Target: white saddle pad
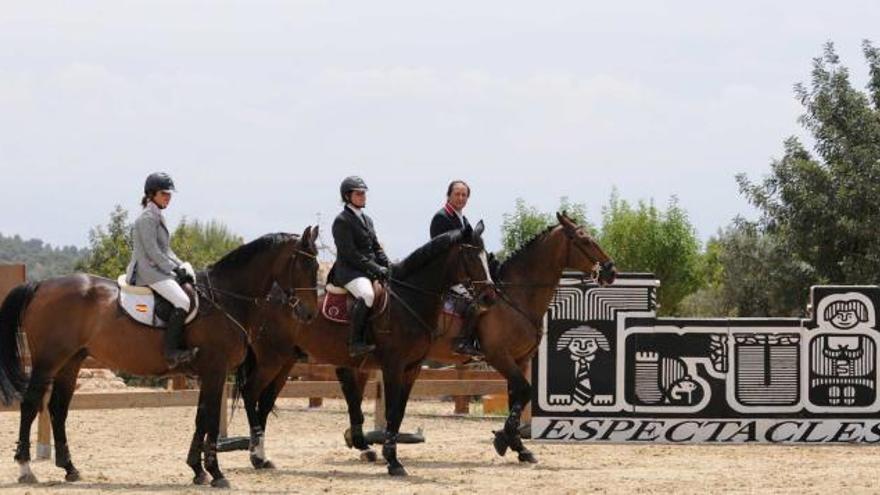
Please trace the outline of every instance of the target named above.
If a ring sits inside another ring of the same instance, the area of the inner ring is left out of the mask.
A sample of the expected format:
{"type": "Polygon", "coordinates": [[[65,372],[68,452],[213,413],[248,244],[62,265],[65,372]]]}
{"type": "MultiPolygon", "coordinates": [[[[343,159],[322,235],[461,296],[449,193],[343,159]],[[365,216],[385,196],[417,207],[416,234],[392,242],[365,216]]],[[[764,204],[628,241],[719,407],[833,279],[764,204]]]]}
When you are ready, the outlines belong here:
{"type": "MultiPolygon", "coordinates": [[[[154,316],[155,302],[155,296],[153,290],[148,287],[128,285],[125,274],[118,276],[117,282],[119,286],[119,304],[127,314],[140,323],[154,327],[162,328],[166,327],[167,323],[159,318],[154,316]]],[[[190,323],[197,316],[199,307],[199,299],[196,295],[194,308],[187,316],[186,323],[190,323]]]]}

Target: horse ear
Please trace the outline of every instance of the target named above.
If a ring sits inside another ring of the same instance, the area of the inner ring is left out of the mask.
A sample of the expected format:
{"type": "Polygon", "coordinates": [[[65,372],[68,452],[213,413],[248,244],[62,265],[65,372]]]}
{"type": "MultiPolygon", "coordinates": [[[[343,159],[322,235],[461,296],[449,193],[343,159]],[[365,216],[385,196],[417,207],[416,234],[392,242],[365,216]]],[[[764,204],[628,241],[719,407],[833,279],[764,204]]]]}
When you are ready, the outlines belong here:
{"type": "Polygon", "coordinates": [[[483,220],[481,219],[477,224],[473,231],[475,237],[479,238],[483,232],[485,228],[485,226],[483,220]]]}
{"type": "Polygon", "coordinates": [[[319,231],[319,226],[317,225],[311,228],[311,241],[312,245],[314,245],[318,237],[319,231]]]}
{"type": "Polygon", "coordinates": [[[308,246],[311,240],[311,234],[312,228],[311,226],[307,226],[303,232],[301,236],[301,240],[308,246]]]}
{"type": "Polygon", "coordinates": [[[571,228],[576,227],[574,221],[569,217],[568,217],[567,213],[564,209],[561,213],[557,211],[557,218],[560,223],[564,226],[571,228]]]}

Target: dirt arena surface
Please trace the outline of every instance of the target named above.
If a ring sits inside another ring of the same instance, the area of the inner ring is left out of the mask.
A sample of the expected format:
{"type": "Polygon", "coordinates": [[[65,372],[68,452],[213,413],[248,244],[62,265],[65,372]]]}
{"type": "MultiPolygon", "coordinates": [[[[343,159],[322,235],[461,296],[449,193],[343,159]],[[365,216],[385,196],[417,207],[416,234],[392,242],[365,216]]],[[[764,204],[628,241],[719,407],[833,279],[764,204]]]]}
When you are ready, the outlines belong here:
{"type": "MultiPolygon", "coordinates": [[[[430,494],[531,493],[551,494],[569,493],[880,493],[880,449],[869,447],[828,446],[814,447],[757,446],[568,445],[528,443],[541,462],[536,465],[518,465],[514,456],[499,458],[491,447],[491,429],[500,427],[500,418],[453,417],[451,402],[411,402],[403,430],[425,429],[427,444],[400,445],[399,453],[411,476],[398,480],[387,477],[384,465],[361,463],[353,451],[345,448],[341,434],[348,421],[341,401],[328,400],[321,409],[308,409],[305,399],[279,401],[278,416],[270,419],[267,440],[267,454],[279,468],[274,471],[253,471],[245,452],[221,453],[221,464],[236,493],[430,494]]],[[[69,430],[72,456],[84,480],[73,485],[63,482],[63,470],[44,460],[31,464],[41,484],[28,487],[15,483],[19,471],[12,458],[19,413],[0,412],[0,445],[5,453],[0,464],[0,491],[8,493],[54,494],[113,493],[210,493],[215,489],[191,486],[191,470],[183,463],[192,433],[195,408],[177,408],[98,411],[70,411],[69,430]]],[[[244,411],[238,411],[230,424],[230,435],[245,434],[244,411]]],[[[367,403],[365,410],[372,411],[372,403],[367,403]]]]}

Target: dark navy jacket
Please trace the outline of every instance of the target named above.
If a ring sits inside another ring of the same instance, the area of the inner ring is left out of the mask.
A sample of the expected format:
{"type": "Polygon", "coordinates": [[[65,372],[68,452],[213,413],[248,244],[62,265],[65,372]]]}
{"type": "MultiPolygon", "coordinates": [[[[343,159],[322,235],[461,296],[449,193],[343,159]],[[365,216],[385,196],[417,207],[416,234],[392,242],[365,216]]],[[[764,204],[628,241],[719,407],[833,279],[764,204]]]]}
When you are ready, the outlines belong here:
{"type": "Polygon", "coordinates": [[[372,221],[367,215],[363,214],[364,222],[349,208],[345,207],[341,213],[334,220],[332,230],[337,252],[337,258],[328,278],[334,285],[343,286],[352,280],[359,277],[365,277],[375,280],[380,267],[389,267],[389,261],[377,238],[372,221]]]}
{"type": "Polygon", "coordinates": [[[430,227],[430,234],[431,238],[452,230],[461,229],[470,226],[467,218],[463,216],[463,222],[459,219],[451,205],[447,204],[436,213],[432,219],[430,227]]]}

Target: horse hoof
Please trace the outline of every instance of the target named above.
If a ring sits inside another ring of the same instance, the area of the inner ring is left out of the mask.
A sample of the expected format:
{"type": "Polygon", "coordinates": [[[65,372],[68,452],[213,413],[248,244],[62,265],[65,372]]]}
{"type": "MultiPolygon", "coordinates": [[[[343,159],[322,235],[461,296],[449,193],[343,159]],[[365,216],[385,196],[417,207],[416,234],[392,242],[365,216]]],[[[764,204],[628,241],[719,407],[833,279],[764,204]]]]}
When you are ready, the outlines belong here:
{"type": "Polygon", "coordinates": [[[378,459],[377,453],[371,449],[364,450],[360,452],[360,460],[364,462],[375,463],[378,459]]]}
{"type": "Polygon", "coordinates": [[[493,445],[498,455],[503,457],[506,453],[509,446],[507,439],[503,431],[494,431],[495,437],[493,440],[493,445]]]}
{"type": "Polygon", "coordinates": [[[530,463],[535,464],[538,462],[536,458],[532,453],[527,451],[528,452],[519,452],[518,457],[519,462],[524,463],[530,463]]]}
{"type": "Polygon", "coordinates": [[[18,479],[18,483],[21,484],[35,484],[39,482],[33,473],[28,473],[28,474],[20,476],[18,479]]]}
{"type": "Polygon", "coordinates": [[[389,475],[394,476],[408,476],[408,474],[404,467],[401,465],[397,465],[399,466],[388,466],[388,469],[389,475]]]}
{"type": "Polygon", "coordinates": [[[208,479],[207,474],[203,472],[197,475],[193,478],[193,484],[196,485],[204,485],[208,483],[208,479]]]}
{"type": "Polygon", "coordinates": [[[275,465],[269,460],[260,458],[255,456],[251,456],[250,459],[253,467],[258,470],[263,469],[275,469],[275,465]]]}
{"type": "Polygon", "coordinates": [[[211,481],[211,485],[213,488],[226,489],[230,488],[230,484],[227,479],[223,478],[216,478],[211,481]]]}
{"type": "Polygon", "coordinates": [[[77,469],[73,469],[69,471],[68,471],[66,475],[65,476],[65,481],[70,482],[75,482],[80,480],[81,478],[80,474],[77,469]]]}

